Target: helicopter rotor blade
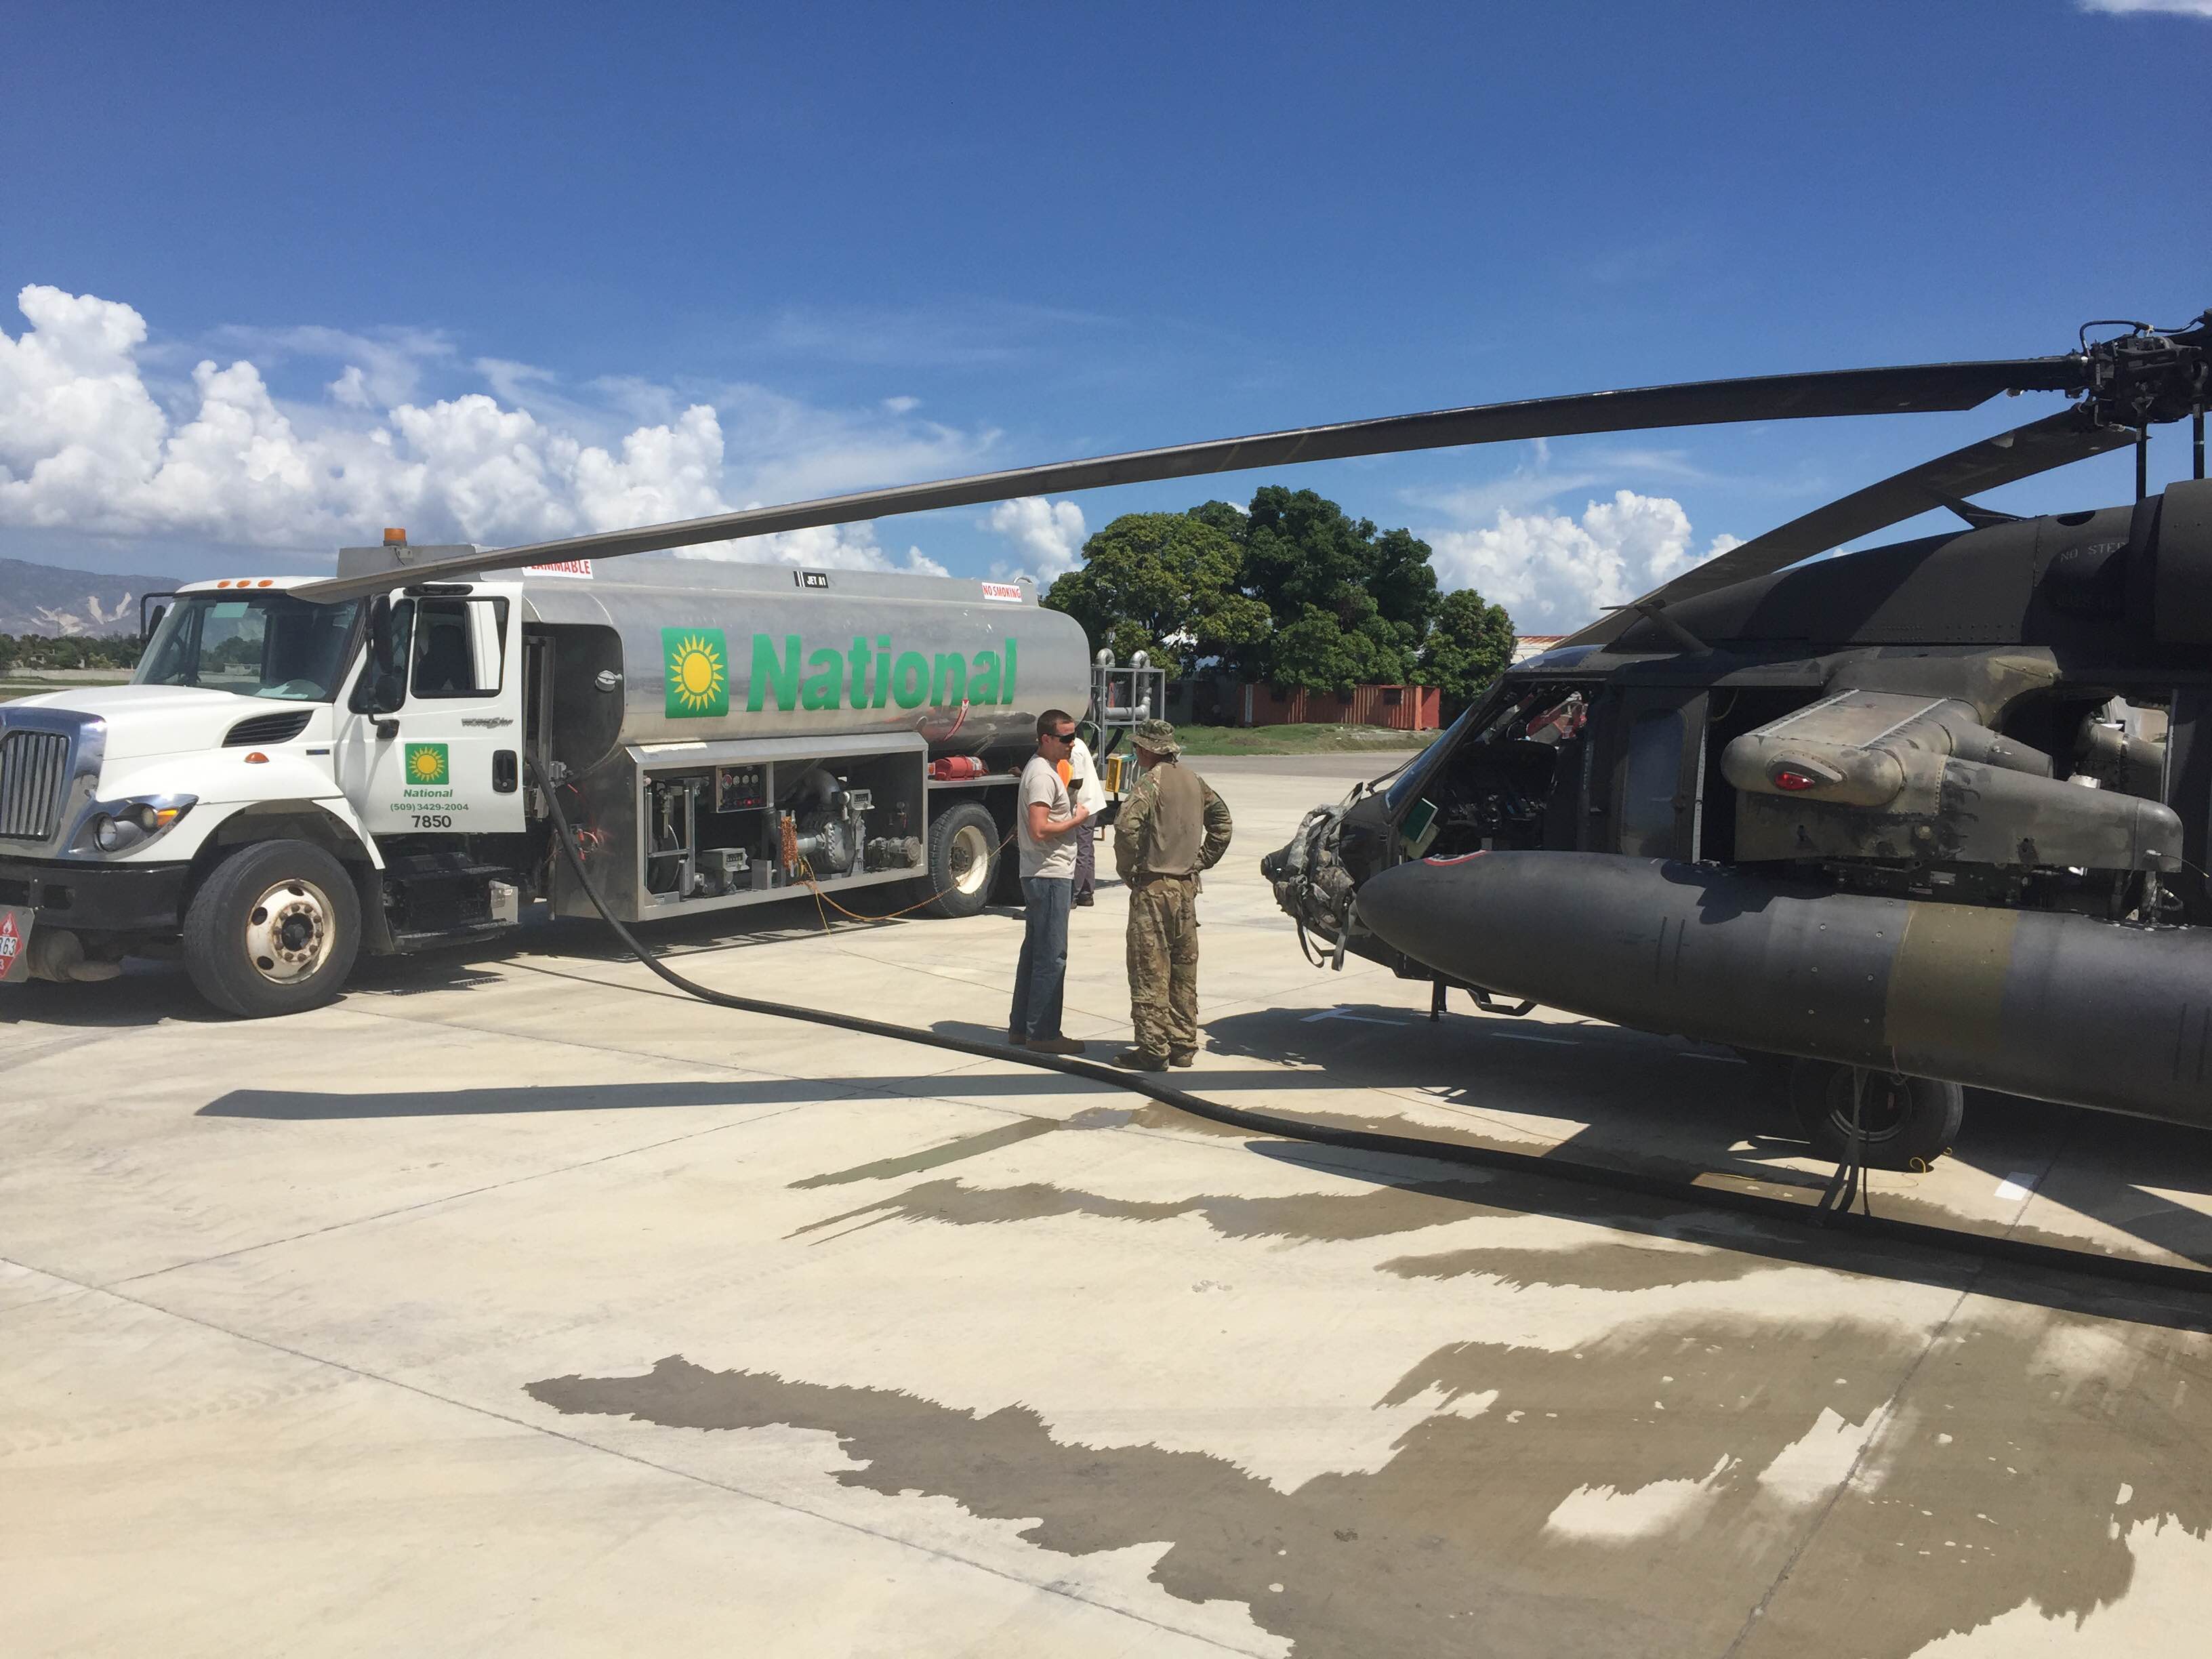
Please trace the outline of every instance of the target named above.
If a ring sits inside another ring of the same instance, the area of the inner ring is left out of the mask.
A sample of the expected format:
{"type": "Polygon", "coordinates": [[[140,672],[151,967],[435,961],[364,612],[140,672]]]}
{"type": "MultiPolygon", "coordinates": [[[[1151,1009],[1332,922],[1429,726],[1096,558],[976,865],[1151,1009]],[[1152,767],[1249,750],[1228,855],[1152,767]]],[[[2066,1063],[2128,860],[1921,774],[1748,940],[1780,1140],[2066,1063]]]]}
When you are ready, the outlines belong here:
{"type": "Polygon", "coordinates": [[[295,591],[304,599],[330,601],[361,597],[406,583],[563,561],[605,558],[1027,496],[1352,457],[1545,437],[1769,420],[1964,410],[2007,391],[2081,391],[2087,383],[2089,359],[2071,354],[2050,357],[1898,367],[1717,380],[1559,397],[1363,420],[1147,450],[884,489],[459,556],[309,583],[295,591]]]}
{"type": "Polygon", "coordinates": [[[1835,501],[1705,562],[1562,641],[1559,647],[1610,642],[1640,621],[1645,607],[1666,605],[1783,569],[1857,538],[1972,495],[2132,444],[2136,435],[2128,428],[2090,425],[2081,409],[2069,409],[1930,460],[1835,501]]]}

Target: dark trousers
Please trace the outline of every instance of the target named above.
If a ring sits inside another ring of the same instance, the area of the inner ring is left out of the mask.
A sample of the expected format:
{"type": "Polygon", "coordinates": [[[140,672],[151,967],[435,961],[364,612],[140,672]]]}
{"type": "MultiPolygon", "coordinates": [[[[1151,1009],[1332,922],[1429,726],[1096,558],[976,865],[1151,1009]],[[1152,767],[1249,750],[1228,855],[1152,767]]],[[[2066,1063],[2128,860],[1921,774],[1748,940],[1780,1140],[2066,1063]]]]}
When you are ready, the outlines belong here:
{"type": "Polygon", "coordinates": [[[1009,1023],[1009,1036],[1014,1042],[1060,1037],[1073,882],[1067,878],[1032,877],[1021,880],[1024,900],[1024,929],[1009,1023]]]}
{"type": "Polygon", "coordinates": [[[1090,896],[1095,892],[1096,868],[1095,824],[1087,819],[1073,833],[1077,838],[1076,849],[1076,866],[1073,884],[1073,897],[1079,899],[1090,896]]]}

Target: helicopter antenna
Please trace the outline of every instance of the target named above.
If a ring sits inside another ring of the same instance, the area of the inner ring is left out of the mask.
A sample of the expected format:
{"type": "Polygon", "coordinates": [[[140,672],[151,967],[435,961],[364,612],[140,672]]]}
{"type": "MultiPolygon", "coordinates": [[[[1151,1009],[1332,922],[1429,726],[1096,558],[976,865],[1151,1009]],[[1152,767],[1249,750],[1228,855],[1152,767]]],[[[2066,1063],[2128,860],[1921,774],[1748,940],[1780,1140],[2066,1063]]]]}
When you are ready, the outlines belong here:
{"type": "Polygon", "coordinates": [[[2193,459],[2193,478],[2202,481],[2205,477],[2205,416],[2204,394],[2207,375],[2205,368],[2200,365],[2197,377],[2197,391],[2191,410],[2193,459]]]}
{"type": "Polygon", "coordinates": [[[2148,424],[2136,428],[2136,499],[2138,503],[2146,498],[2148,492],[2148,453],[2150,436],[2148,424]]]}

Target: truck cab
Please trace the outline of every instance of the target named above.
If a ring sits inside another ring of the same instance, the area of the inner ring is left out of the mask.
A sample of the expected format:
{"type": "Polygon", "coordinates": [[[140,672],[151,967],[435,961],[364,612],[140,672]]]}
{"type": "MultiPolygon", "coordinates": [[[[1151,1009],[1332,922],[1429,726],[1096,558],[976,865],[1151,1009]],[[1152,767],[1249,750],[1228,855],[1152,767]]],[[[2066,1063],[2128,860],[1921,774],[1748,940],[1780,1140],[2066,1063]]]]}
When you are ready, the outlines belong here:
{"type": "MultiPolygon", "coordinates": [[[[109,978],[125,953],[180,949],[202,993],[234,1014],[277,1013],[327,999],[362,947],[394,949],[382,886],[394,862],[420,864],[430,837],[446,866],[519,867],[529,843],[520,784],[521,672],[520,584],[510,580],[453,583],[384,599],[314,605],[291,592],[307,579],[247,577],[191,584],[167,599],[131,685],[35,696],[0,708],[0,906],[8,907],[9,977],[109,978]]],[[[441,935],[492,922],[482,902],[423,920],[441,935]]]]}

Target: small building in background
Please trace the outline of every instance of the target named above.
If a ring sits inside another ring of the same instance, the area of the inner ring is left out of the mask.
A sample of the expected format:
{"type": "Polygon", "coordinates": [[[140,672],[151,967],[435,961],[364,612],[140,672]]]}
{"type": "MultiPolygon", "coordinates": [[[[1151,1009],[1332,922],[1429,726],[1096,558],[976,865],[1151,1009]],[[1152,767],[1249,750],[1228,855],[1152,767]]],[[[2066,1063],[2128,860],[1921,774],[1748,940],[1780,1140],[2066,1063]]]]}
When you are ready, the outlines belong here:
{"type": "Polygon", "coordinates": [[[1511,661],[1516,664],[1549,651],[1560,644],[1566,636],[1559,635],[1522,635],[1517,636],[1511,661]]]}
{"type": "Polygon", "coordinates": [[[1249,726],[1285,724],[1331,723],[1378,726],[1412,732],[1436,731],[1440,728],[1442,693],[1438,688],[1409,684],[1362,684],[1346,690],[1312,691],[1265,684],[1242,684],[1231,723],[1249,726]]]}
{"type": "Polygon", "coordinates": [[[1237,727],[1310,723],[1372,726],[1413,732],[1440,730],[1442,693],[1438,688],[1407,684],[1368,684],[1346,690],[1307,691],[1262,683],[1245,683],[1225,672],[1204,672],[1170,681],[1166,695],[1166,717],[1176,723],[1237,727]]]}

